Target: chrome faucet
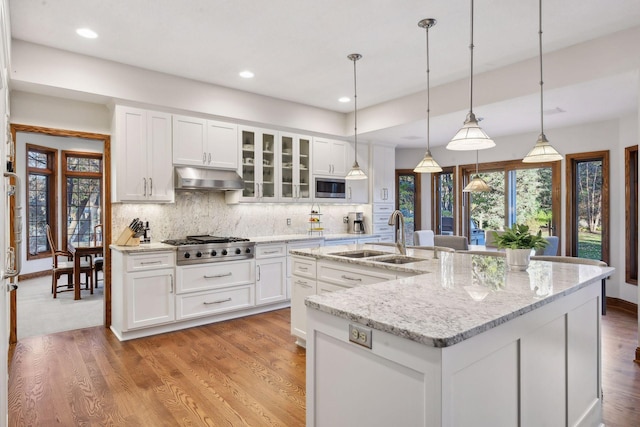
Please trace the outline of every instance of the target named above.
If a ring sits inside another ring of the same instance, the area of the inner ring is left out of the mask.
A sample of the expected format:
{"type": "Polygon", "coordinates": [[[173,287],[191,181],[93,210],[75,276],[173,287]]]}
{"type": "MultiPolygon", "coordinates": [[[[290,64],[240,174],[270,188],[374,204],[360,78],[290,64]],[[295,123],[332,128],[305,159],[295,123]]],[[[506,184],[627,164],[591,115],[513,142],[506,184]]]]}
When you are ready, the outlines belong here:
{"type": "Polygon", "coordinates": [[[400,225],[400,235],[395,237],[397,237],[396,245],[401,255],[406,255],[405,229],[404,218],[403,213],[399,210],[395,210],[391,215],[389,219],[388,224],[394,226],[394,230],[397,234],[395,227],[397,226],[397,220],[399,217],[400,225]]]}

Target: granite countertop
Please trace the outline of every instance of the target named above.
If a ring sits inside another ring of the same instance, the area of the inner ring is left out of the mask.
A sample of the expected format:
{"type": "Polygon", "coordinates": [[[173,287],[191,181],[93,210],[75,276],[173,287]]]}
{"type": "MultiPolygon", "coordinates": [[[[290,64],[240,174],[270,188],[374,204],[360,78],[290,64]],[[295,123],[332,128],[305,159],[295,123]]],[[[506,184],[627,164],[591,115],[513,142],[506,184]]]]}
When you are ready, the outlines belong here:
{"type": "Polygon", "coordinates": [[[129,246],[117,245],[113,244],[109,245],[110,249],[125,253],[148,252],[152,252],[172,250],[175,251],[178,247],[158,242],[152,242],[145,244],[141,244],[137,246],[129,246]]]}
{"type": "Polygon", "coordinates": [[[414,268],[415,276],[308,297],[305,302],[308,307],[433,347],[447,347],[472,337],[578,290],[590,283],[611,275],[614,269],[609,267],[539,261],[531,261],[529,268],[524,272],[509,271],[503,257],[450,253],[439,253],[435,260],[432,251],[406,250],[409,256],[427,256],[425,261],[401,265],[392,265],[354,259],[343,259],[331,254],[341,250],[370,249],[391,251],[389,247],[370,245],[351,245],[339,247],[328,247],[295,250],[291,253],[315,258],[388,269],[414,268]]]}

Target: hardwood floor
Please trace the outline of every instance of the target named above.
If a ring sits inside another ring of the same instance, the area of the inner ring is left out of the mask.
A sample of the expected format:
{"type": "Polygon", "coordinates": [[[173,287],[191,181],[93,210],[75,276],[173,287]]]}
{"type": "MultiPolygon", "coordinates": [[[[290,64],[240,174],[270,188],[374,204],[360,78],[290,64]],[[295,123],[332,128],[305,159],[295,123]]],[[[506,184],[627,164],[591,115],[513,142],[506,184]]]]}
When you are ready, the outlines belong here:
{"type": "MultiPolygon", "coordinates": [[[[305,352],[295,345],[289,331],[290,310],[286,309],[263,314],[138,340],[121,343],[109,331],[99,327],[24,339],[14,347],[9,373],[9,426],[87,425],[104,426],[181,426],[185,425],[232,426],[305,426],[305,352]]],[[[637,319],[631,314],[612,307],[603,318],[603,379],[605,424],[609,427],[640,425],[640,366],[632,361],[637,344],[637,319]]]]}

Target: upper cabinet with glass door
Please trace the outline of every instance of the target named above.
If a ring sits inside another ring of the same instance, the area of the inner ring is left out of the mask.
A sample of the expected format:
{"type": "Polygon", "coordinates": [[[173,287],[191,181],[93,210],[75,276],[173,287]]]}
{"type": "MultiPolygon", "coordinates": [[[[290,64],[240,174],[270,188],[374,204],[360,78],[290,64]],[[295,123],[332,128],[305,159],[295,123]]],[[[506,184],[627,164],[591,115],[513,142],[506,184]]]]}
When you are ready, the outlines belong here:
{"type": "Polygon", "coordinates": [[[292,134],[280,133],[279,137],[280,141],[280,200],[292,202],[302,201],[307,202],[311,200],[310,179],[310,168],[311,138],[292,134]]]}
{"type": "Polygon", "coordinates": [[[244,182],[244,186],[240,200],[246,202],[272,202],[277,201],[277,188],[279,163],[277,154],[277,132],[255,128],[241,127],[239,131],[241,140],[242,165],[241,172],[244,182]]]}

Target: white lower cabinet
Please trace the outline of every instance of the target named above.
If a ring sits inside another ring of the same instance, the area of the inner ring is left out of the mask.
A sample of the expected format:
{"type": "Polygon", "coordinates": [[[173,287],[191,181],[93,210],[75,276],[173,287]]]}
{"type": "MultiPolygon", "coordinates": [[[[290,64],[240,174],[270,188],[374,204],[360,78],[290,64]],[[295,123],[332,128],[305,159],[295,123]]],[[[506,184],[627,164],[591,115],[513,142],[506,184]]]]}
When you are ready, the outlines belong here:
{"type": "Polygon", "coordinates": [[[282,243],[276,244],[262,244],[256,245],[255,253],[256,257],[256,305],[270,304],[276,302],[284,301],[288,299],[286,284],[286,244],[282,243]]]}
{"type": "MultiPolygon", "coordinates": [[[[399,276],[394,273],[389,273],[382,269],[361,267],[355,267],[342,263],[323,260],[315,260],[314,258],[296,255],[292,257],[293,279],[291,305],[291,333],[297,338],[296,343],[301,346],[306,346],[307,329],[306,324],[306,317],[307,309],[305,305],[305,298],[311,295],[342,290],[357,286],[382,282],[395,279],[399,276]]],[[[400,277],[406,277],[406,274],[400,274],[400,277]]]]}
{"type": "Polygon", "coordinates": [[[252,284],[243,285],[210,291],[194,292],[177,296],[176,301],[178,319],[186,319],[212,315],[230,311],[248,308],[254,305],[254,288],[252,284]]]}
{"type": "Polygon", "coordinates": [[[175,321],[175,251],[164,251],[128,254],[113,250],[112,301],[112,329],[120,339],[123,333],[133,330],[171,323],[175,321]]]}

